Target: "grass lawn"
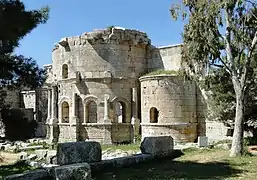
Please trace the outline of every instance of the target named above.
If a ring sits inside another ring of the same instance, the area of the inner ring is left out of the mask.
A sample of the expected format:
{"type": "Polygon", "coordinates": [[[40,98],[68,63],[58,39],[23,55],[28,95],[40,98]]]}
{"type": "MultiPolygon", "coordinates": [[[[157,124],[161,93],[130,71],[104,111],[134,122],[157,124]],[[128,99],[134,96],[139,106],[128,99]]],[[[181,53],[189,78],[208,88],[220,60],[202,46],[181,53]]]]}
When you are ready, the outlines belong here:
{"type": "Polygon", "coordinates": [[[9,165],[4,165],[0,166],[0,180],[1,180],[6,176],[13,174],[17,174],[22,173],[26,171],[32,170],[33,168],[29,166],[24,163],[20,162],[21,163],[17,163],[9,165]]]}
{"type": "MultiPolygon", "coordinates": [[[[138,164],[128,168],[117,168],[107,169],[101,172],[94,173],[92,177],[96,180],[148,180],[183,179],[243,179],[248,180],[257,179],[257,173],[256,169],[257,165],[257,156],[245,156],[233,158],[229,158],[229,151],[220,149],[188,149],[183,151],[184,155],[181,156],[175,159],[171,159],[167,158],[166,159],[158,160],[141,164],[138,164]]],[[[4,165],[0,163],[0,180],[5,176],[12,174],[21,173],[32,168],[22,164],[4,165]]],[[[114,150],[119,149],[127,151],[131,150],[135,151],[139,151],[139,144],[133,145],[119,145],[115,146],[111,145],[102,145],[103,150],[114,150]]]]}
{"type": "Polygon", "coordinates": [[[140,143],[134,143],[136,144],[131,144],[125,145],[127,144],[122,145],[124,144],[118,145],[101,145],[102,149],[102,151],[105,151],[112,150],[112,151],[120,149],[120,150],[127,151],[131,151],[129,150],[136,151],[140,151],[140,143]]]}
{"type": "Polygon", "coordinates": [[[205,149],[190,149],[183,151],[184,155],[178,158],[174,159],[167,159],[156,161],[148,162],[143,164],[139,164],[132,167],[126,168],[107,169],[103,172],[95,174],[94,177],[95,180],[137,180],[147,180],[154,179],[152,180],[179,179],[244,179],[249,180],[253,179],[257,179],[257,173],[256,169],[257,165],[257,156],[247,156],[232,158],[229,157],[229,152],[225,150],[217,149],[213,149],[209,150],[205,149]]]}

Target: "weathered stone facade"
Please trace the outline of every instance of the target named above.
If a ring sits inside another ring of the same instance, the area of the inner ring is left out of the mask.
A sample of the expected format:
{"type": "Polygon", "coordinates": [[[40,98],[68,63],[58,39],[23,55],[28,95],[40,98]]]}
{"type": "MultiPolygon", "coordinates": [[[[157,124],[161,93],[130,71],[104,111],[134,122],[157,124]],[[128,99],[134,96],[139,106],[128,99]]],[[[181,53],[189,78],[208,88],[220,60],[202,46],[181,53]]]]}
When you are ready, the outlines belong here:
{"type": "Polygon", "coordinates": [[[164,136],[171,135],[175,141],[191,142],[196,141],[198,136],[210,135],[215,138],[214,131],[205,120],[205,103],[198,87],[192,82],[184,79],[178,75],[169,75],[165,74],[145,76],[147,73],[158,70],[167,70],[178,71],[182,68],[181,61],[181,45],[176,45],[157,48],[152,45],[146,33],[117,27],[101,30],[97,30],[78,36],[61,39],[55,46],[52,53],[52,63],[44,66],[48,73],[48,77],[44,89],[28,92],[22,92],[24,105],[25,108],[34,108],[36,118],[41,125],[37,132],[37,136],[47,137],[52,141],[58,142],[88,140],[92,140],[107,144],[113,143],[132,142],[141,133],[141,137],[152,136],[164,136]]]}
{"type": "Polygon", "coordinates": [[[181,61],[181,49],[182,45],[176,45],[157,48],[152,45],[146,33],[128,29],[118,28],[108,28],[110,29],[96,30],[79,36],[64,38],[57,43],[52,53],[52,64],[46,66],[49,75],[47,82],[49,90],[48,93],[48,116],[47,120],[48,128],[48,137],[53,141],[65,142],[63,141],[94,140],[99,142],[108,144],[113,143],[132,142],[141,129],[141,137],[152,136],[172,135],[175,141],[191,142],[196,141],[198,136],[206,136],[206,126],[204,110],[206,108],[200,91],[194,82],[187,81],[177,75],[171,75],[143,76],[147,73],[157,70],[169,70],[178,71],[182,68],[181,61]]]}
{"type": "Polygon", "coordinates": [[[196,87],[194,82],[190,81],[183,80],[183,77],[175,75],[157,75],[153,76],[144,76],[140,78],[141,86],[141,105],[142,119],[141,124],[143,137],[146,136],[159,136],[168,135],[172,134],[174,140],[189,142],[193,142],[197,137],[197,126],[198,122],[197,118],[196,109],[197,104],[196,99],[196,87]]]}
{"type": "Polygon", "coordinates": [[[147,71],[148,48],[150,41],[145,33],[140,32],[133,30],[114,29],[99,30],[76,37],[65,38],[60,41],[53,51],[53,62],[51,67],[52,71],[51,83],[51,95],[48,97],[53,101],[49,106],[51,116],[48,117],[49,133],[53,135],[52,138],[59,141],[82,140],[86,139],[99,141],[103,143],[108,143],[131,142],[133,139],[133,126],[131,122],[132,117],[137,118],[137,109],[133,107],[138,104],[138,98],[132,96],[137,96],[139,89],[138,78],[147,71]],[[58,127],[58,134],[54,132],[54,127],[58,127]],[[133,102],[135,98],[137,102],[133,102]]]}

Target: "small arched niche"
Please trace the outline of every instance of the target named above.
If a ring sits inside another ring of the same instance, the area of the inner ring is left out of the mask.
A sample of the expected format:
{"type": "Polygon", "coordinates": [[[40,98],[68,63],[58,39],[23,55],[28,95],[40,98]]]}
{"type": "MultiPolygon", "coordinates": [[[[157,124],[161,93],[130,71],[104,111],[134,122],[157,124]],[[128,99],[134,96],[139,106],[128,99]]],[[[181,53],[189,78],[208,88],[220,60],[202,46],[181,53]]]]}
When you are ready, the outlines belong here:
{"type": "Polygon", "coordinates": [[[69,123],[69,105],[65,100],[62,104],[61,114],[62,118],[61,116],[62,120],[62,123],[69,123]]]}
{"type": "Polygon", "coordinates": [[[158,108],[152,107],[150,109],[150,123],[158,123],[158,119],[159,113],[157,109],[158,108]]]}
{"type": "Polygon", "coordinates": [[[115,106],[115,113],[117,121],[115,122],[121,123],[125,123],[126,121],[126,104],[124,102],[120,101],[118,101],[115,106]]]}
{"type": "Polygon", "coordinates": [[[62,77],[63,79],[67,79],[68,77],[68,65],[67,64],[63,64],[62,69],[62,77]]]}
{"type": "Polygon", "coordinates": [[[85,115],[86,115],[85,119],[86,123],[97,123],[97,105],[95,101],[90,101],[86,104],[85,109],[85,115]]]}

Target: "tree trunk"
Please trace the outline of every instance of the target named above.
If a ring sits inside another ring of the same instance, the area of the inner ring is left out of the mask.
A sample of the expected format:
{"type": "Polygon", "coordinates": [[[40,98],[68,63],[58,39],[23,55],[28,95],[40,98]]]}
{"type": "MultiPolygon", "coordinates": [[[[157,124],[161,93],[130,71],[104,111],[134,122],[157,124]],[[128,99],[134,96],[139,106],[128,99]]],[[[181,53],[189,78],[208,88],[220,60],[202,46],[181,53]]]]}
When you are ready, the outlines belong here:
{"type": "Polygon", "coordinates": [[[244,128],[243,124],[244,120],[244,93],[242,89],[238,86],[234,84],[236,97],[236,113],[234,126],[234,130],[231,149],[230,154],[231,157],[236,156],[242,155],[243,149],[243,134],[244,128]],[[236,86],[238,87],[235,87],[236,86]]]}

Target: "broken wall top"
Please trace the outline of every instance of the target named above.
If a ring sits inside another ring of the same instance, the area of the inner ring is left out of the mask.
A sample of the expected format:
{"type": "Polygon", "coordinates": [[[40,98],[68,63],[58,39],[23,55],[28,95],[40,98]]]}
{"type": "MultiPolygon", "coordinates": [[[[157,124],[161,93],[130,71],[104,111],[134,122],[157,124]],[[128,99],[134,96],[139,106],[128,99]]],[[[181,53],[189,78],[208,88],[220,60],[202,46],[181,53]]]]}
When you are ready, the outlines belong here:
{"type": "Polygon", "coordinates": [[[92,45],[97,44],[124,44],[139,45],[137,44],[147,45],[151,44],[151,40],[148,37],[146,33],[131,29],[127,29],[118,27],[114,27],[112,28],[102,29],[98,30],[94,30],[91,32],[86,32],[79,36],[67,37],[63,38],[58,42],[53,50],[53,51],[57,49],[61,46],[65,47],[69,46],[84,45],[88,43],[92,45]]]}

